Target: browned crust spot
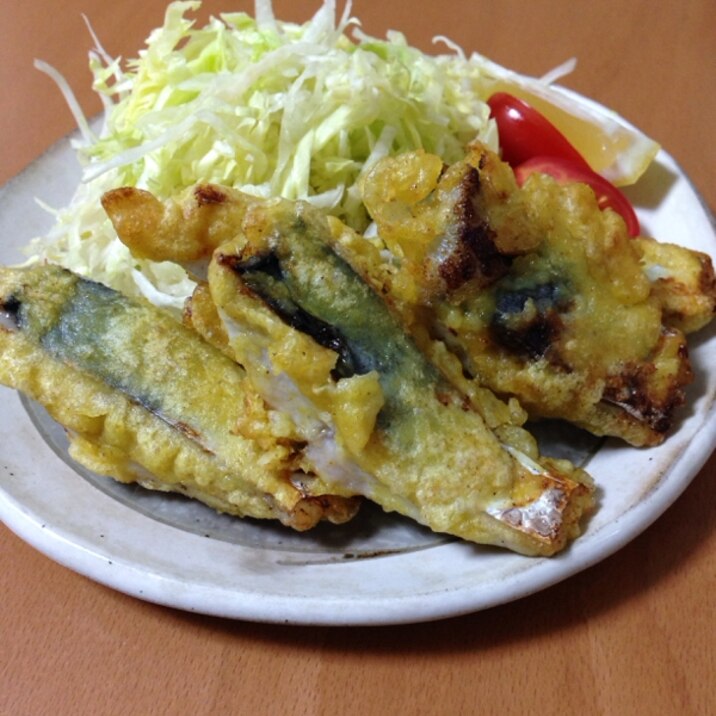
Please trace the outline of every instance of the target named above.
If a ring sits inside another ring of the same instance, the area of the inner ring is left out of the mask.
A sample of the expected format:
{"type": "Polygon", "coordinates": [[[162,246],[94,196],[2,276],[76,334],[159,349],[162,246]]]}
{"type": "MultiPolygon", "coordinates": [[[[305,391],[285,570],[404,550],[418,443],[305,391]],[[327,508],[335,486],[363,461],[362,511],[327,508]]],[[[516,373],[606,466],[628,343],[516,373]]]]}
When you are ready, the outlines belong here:
{"type": "Polygon", "coordinates": [[[227,195],[216,186],[206,184],[208,185],[200,185],[195,188],[194,195],[198,206],[213,205],[225,203],[228,199],[227,195]]]}
{"type": "Polygon", "coordinates": [[[681,342],[677,354],[681,369],[675,374],[670,376],[657,395],[653,385],[660,382],[657,366],[652,362],[626,365],[618,376],[610,376],[602,397],[604,401],[619,406],[630,415],[650,428],[656,433],[664,435],[671,427],[675,410],[685,403],[684,387],[693,380],[693,373],[690,365],[686,343],[681,342]]]}
{"type": "Polygon", "coordinates": [[[705,296],[712,298],[712,313],[716,314],[716,275],[713,264],[710,257],[704,254],[699,254],[698,256],[701,267],[701,271],[699,277],[699,290],[705,296]]]}
{"type": "Polygon", "coordinates": [[[459,187],[459,198],[454,207],[455,222],[451,230],[455,232],[455,245],[453,251],[438,267],[438,272],[448,292],[454,292],[470,280],[477,279],[484,284],[489,283],[503,275],[509,266],[510,259],[499,252],[495,243],[495,234],[486,219],[478,211],[476,206],[480,190],[480,176],[477,169],[470,166],[464,174],[459,187]]]}

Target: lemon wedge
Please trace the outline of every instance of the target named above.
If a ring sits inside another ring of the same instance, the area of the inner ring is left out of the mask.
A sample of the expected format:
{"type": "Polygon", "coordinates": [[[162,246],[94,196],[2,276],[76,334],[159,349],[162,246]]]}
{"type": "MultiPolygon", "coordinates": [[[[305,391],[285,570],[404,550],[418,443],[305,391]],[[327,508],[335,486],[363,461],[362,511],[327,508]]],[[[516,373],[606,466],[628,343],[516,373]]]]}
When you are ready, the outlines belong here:
{"type": "Polygon", "coordinates": [[[479,58],[487,75],[492,77],[487,82],[488,96],[497,92],[506,92],[527,102],[554,124],[585,159],[593,170],[617,186],[627,186],[635,183],[646,170],[658,153],[660,145],[636,128],[615,112],[597,106],[579,96],[552,85],[545,79],[533,78],[518,74],[484,58],[479,58]]]}

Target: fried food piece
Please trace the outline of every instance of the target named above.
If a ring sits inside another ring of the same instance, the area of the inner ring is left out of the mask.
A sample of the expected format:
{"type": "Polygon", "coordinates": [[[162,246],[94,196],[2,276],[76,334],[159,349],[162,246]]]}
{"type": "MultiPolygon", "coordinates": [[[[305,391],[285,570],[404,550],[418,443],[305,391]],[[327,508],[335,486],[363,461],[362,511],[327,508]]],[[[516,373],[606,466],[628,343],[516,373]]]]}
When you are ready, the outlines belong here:
{"type": "Polygon", "coordinates": [[[541,458],[534,442],[517,424],[493,431],[466,395],[459,391],[423,356],[384,303],[331,248],[333,234],[329,220],[307,204],[274,200],[248,208],[235,240],[217,247],[208,270],[209,287],[238,361],[245,366],[252,383],[268,403],[290,417],[307,444],[305,452],[314,472],[330,487],[354,490],[391,511],[398,511],[439,532],[448,533],[478,543],[499,545],[527,555],[553,555],[579,534],[581,516],[594,505],[591,478],[568,462],[541,458]]]}
{"type": "Polygon", "coordinates": [[[179,492],[233,515],[276,519],[298,530],[308,529],[321,520],[342,523],[354,515],[359,503],[355,498],[312,491],[312,476],[303,473],[300,446],[268,413],[248,384],[243,369],[155,307],[129,300],[117,292],[55,266],[38,266],[24,270],[0,269],[0,310],[8,316],[8,326],[0,328],[0,381],[40,402],[69,431],[72,457],[94,471],[154,489],[179,492]]]}
{"type": "Polygon", "coordinates": [[[204,184],[192,188],[190,195],[182,195],[178,200],[163,202],[149,192],[131,187],[123,187],[104,193],[101,203],[122,241],[136,257],[160,261],[171,261],[182,264],[209,258],[214,248],[232,239],[248,207],[261,200],[230,188],[204,184]],[[232,201],[226,202],[227,196],[231,197],[232,201]]]}
{"type": "Polygon", "coordinates": [[[387,300],[419,342],[421,336],[440,337],[461,360],[466,371],[500,396],[515,396],[533,418],[563,418],[599,435],[615,435],[634,445],[653,445],[663,441],[692,376],[684,333],[703,326],[713,317],[716,293],[711,261],[706,255],[647,239],[630,240],[620,216],[611,211],[600,211],[592,190],[580,183],[561,186],[545,175],[533,175],[519,190],[511,169],[493,153],[476,144],[464,161],[436,173],[435,158],[420,152],[382,160],[365,179],[363,199],[376,224],[382,246],[370,258],[344,232],[335,234],[344,256],[387,300]]]}
{"type": "Polygon", "coordinates": [[[686,334],[698,331],[710,322],[716,311],[716,279],[711,258],[702,253],[688,250],[675,244],[663,243],[647,237],[639,237],[635,240],[639,249],[644,270],[651,283],[653,293],[657,298],[662,307],[664,324],[677,329],[686,334]]]}
{"type": "Polygon", "coordinates": [[[197,285],[192,294],[186,301],[183,313],[183,324],[197,333],[209,343],[220,350],[232,359],[235,359],[234,353],[230,345],[228,335],[213,301],[208,285],[205,281],[201,281],[197,285]]]}

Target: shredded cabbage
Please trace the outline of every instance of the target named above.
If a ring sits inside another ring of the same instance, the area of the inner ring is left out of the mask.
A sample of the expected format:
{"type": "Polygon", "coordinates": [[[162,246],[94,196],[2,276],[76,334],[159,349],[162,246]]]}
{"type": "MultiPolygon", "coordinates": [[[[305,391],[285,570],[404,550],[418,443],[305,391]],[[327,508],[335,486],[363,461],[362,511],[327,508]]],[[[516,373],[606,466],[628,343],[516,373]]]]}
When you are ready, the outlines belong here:
{"type": "Polygon", "coordinates": [[[256,0],[256,20],[245,13],[224,14],[199,28],[186,16],[200,7],[199,0],[181,0],[168,5],[163,25],[151,33],[137,59],[124,63],[107,55],[97,41],[89,59],[96,89],[105,104],[104,126],[98,137],[85,125],[77,150],[83,165],[83,182],[70,206],[57,212],[57,223],[49,235],[31,244],[35,257],[52,260],[130,294],[140,293],[160,305],[179,308],[193,285],[178,266],[135,261],[118,241],[98,202],[103,191],[122,185],[140,186],[164,198],[198,182],[216,182],[259,195],[309,200],[362,232],[369,224],[356,182],[379,157],[419,148],[440,155],[447,164],[461,159],[466,144],[477,138],[496,149],[496,132],[485,101],[485,80],[495,66],[476,54],[469,57],[442,37],[452,54],[428,55],[409,45],[402,34],[390,31],[384,41],[365,35],[352,15],[350,2],[337,20],[335,0],[325,0],[312,19],[301,25],[276,21],[270,0],[256,0]]]}

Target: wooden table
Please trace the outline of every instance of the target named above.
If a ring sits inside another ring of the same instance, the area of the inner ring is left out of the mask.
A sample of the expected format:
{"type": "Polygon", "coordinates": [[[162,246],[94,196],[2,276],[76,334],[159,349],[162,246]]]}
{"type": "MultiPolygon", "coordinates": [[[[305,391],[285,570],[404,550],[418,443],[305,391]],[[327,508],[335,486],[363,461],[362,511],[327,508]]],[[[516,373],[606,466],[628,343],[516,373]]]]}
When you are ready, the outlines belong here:
{"type": "MultiPolygon", "coordinates": [[[[496,714],[501,713],[704,714],[716,712],[716,512],[716,457],[712,457],[684,494],[658,522],[616,555],[563,583],[523,600],[469,616],[423,625],[379,628],[297,628],[227,621],[178,612],[127,597],[69,571],[31,549],[5,528],[0,526],[0,714],[9,716],[53,714],[496,714]]],[[[431,37],[438,33],[525,73],[539,75],[573,55],[579,58],[578,70],[564,83],[619,111],[664,145],[692,178],[711,207],[716,206],[716,131],[716,4],[711,0],[616,0],[462,1],[394,3],[357,0],[354,9],[369,33],[381,35],[389,28],[402,28],[411,42],[429,51],[431,37]]],[[[6,0],[0,4],[1,181],[7,181],[73,127],[72,118],[51,82],[31,66],[36,56],[54,65],[67,77],[88,114],[100,109],[90,90],[85,55],[91,44],[79,13],[86,12],[109,53],[131,58],[163,15],[163,0],[63,0],[62,11],[43,0],[6,0]]],[[[285,19],[304,20],[317,3],[276,1],[276,14],[285,19]]],[[[206,1],[203,12],[251,8],[248,2],[223,3],[206,1]]],[[[3,441],[12,439],[11,426],[3,425],[3,441]]]]}

